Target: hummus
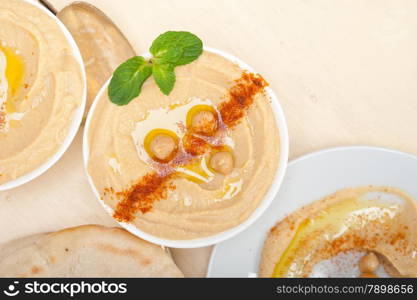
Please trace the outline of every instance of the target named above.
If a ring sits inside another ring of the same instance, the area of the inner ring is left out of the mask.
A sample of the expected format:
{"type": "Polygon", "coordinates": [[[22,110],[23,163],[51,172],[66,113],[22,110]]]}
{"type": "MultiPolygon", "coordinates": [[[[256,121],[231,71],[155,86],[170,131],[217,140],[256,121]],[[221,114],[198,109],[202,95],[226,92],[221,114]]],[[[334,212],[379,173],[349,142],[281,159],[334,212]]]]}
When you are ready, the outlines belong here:
{"type": "Polygon", "coordinates": [[[258,75],[246,73],[235,64],[219,55],[206,51],[193,63],[176,68],[176,81],[174,89],[169,96],[164,96],[152,78],[145,82],[140,95],[126,106],[117,106],[110,102],[106,92],[99,98],[91,117],[88,138],[89,149],[88,172],[103,201],[114,210],[113,217],[119,221],[130,223],[149,234],[168,239],[193,239],[213,235],[231,228],[245,221],[259,205],[271,185],[278,166],[279,152],[279,135],[269,98],[265,93],[266,82],[258,75]]]}
{"type": "Polygon", "coordinates": [[[75,111],[81,103],[84,90],[82,71],[80,65],[72,55],[72,49],[64,34],[53,18],[35,6],[23,1],[13,0],[1,0],[0,5],[0,184],[13,180],[35,169],[44,163],[56,153],[66,137],[75,111]]]}
{"type": "MultiPolygon", "coordinates": [[[[366,186],[341,190],[319,201],[298,210],[277,224],[270,232],[263,249],[260,270],[260,277],[314,277],[316,272],[325,268],[336,270],[349,268],[357,271],[333,275],[342,277],[351,276],[362,276],[359,271],[366,269],[362,262],[375,269],[380,262],[385,272],[392,276],[398,276],[417,277],[417,208],[416,201],[400,190],[395,188],[366,186]],[[344,260],[356,263],[344,263],[344,260]],[[332,267],[332,263],[339,264],[332,267]],[[360,261],[362,255],[364,259],[360,261]]],[[[379,274],[364,274],[369,278],[379,274]]]]}

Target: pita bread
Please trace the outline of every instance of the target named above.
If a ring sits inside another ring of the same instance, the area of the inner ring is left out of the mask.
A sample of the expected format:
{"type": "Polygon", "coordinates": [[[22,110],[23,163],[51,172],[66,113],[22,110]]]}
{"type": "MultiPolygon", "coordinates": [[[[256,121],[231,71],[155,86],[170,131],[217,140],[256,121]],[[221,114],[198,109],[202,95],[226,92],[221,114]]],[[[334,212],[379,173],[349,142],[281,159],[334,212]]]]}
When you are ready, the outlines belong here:
{"type": "Polygon", "coordinates": [[[121,228],[111,228],[95,225],[87,225],[62,230],[57,232],[26,237],[0,246],[0,277],[183,277],[182,273],[175,264],[168,252],[161,247],[147,242],[138,238],[121,228]]]}

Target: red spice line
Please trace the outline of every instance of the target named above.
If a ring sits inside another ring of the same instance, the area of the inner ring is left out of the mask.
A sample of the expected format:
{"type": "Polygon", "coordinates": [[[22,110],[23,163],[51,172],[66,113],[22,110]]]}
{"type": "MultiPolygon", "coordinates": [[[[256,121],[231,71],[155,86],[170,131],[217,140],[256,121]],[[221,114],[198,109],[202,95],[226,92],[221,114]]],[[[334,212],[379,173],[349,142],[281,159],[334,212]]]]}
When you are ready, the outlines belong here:
{"type": "Polygon", "coordinates": [[[149,173],[144,176],[136,183],[126,190],[115,194],[115,195],[123,200],[118,203],[114,214],[114,218],[120,221],[129,222],[134,219],[134,214],[138,211],[145,213],[151,210],[154,202],[162,199],[166,199],[168,190],[175,189],[175,186],[169,183],[170,175],[162,176],[156,173],[149,173]]]}
{"type": "Polygon", "coordinates": [[[262,91],[268,84],[259,74],[247,73],[243,73],[241,77],[235,81],[235,85],[229,90],[229,100],[225,102],[220,103],[219,108],[223,123],[229,128],[233,127],[238,124],[240,120],[244,117],[246,112],[253,103],[255,95],[262,91]]]}
{"type": "MultiPolygon", "coordinates": [[[[114,194],[120,199],[113,216],[116,219],[123,222],[129,222],[133,220],[135,213],[139,211],[144,214],[151,210],[154,202],[159,200],[166,199],[169,190],[175,189],[175,185],[168,183],[174,173],[171,172],[160,172],[157,171],[148,173],[126,190],[114,194]]],[[[238,124],[241,119],[245,116],[246,112],[253,103],[255,95],[261,92],[268,84],[260,75],[244,72],[239,79],[235,80],[235,84],[231,87],[228,93],[228,100],[221,103],[218,108],[223,122],[229,129],[238,124]]],[[[196,156],[204,154],[209,148],[203,139],[190,135],[186,135],[184,149],[187,153],[177,154],[182,155],[187,159],[173,160],[177,165],[182,165],[191,160],[186,154],[196,156]]]]}
{"type": "MultiPolygon", "coordinates": [[[[0,129],[3,129],[6,123],[6,113],[4,111],[0,111],[0,129]]],[[[2,110],[5,108],[1,107],[0,108],[2,110]]]]}

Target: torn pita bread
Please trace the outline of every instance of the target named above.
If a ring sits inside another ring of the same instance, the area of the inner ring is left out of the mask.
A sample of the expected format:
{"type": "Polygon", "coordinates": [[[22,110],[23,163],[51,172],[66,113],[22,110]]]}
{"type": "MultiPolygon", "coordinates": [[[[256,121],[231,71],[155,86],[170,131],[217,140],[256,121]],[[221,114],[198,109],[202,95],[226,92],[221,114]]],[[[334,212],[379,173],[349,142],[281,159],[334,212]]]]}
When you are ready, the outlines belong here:
{"type": "Polygon", "coordinates": [[[152,244],[140,239],[120,228],[111,228],[95,225],[87,225],[66,229],[52,233],[35,235],[13,241],[0,246],[0,277],[183,277],[182,273],[175,264],[169,253],[160,246],[152,244]]]}

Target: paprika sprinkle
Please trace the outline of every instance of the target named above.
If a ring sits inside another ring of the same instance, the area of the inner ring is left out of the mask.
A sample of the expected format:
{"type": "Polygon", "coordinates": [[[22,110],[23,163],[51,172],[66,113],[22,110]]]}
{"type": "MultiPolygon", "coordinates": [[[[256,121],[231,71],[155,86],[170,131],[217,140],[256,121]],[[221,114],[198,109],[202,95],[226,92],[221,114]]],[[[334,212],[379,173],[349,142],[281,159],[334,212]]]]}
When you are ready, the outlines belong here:
{"type": "Polygon", "coordinates": [[[165,176],[161,176],[155,172],[156,173],[149,173],[141,178],[127,190],[121,192],[117,192],[115,195],[123,199],[118,203],[114,214],[114,218],[120,221],[127,222],[134,220],[134,212],[139,211],[145,213],[151,210],[154,201],[166,199],[168,190],[175,189],[175,186],[169,183],[170,175],[165,176]]]}
{"type": "Polygon", "coordinates": [[[255,95],[263,91],[263,90],[268,84],[263,78],[262,76],[258,74],[248,73],[244,72],[240,78],[235,81],[235,85],[230,88],[229,93],[229,100],[220,104],[219,109],[223,122],[226,126],[230,128],[238,124],[240,120],[244,117],[246,112],[253,103],[255,95]]]}
{"type": "Polygon", "coordinates": [[[209,149],[209,145],[206,141],[199,137],[187,133],[183,138],[183,142],[184,150],[188,153],[194,156],[202,155],[202,154],[206,153],[209,149]]]}
{"type": "Polygon", "coordinates": [[[3,128],[5,124],[5,113],[1,111],[0,112],[0,129],[4,129],[3,128]]]}

